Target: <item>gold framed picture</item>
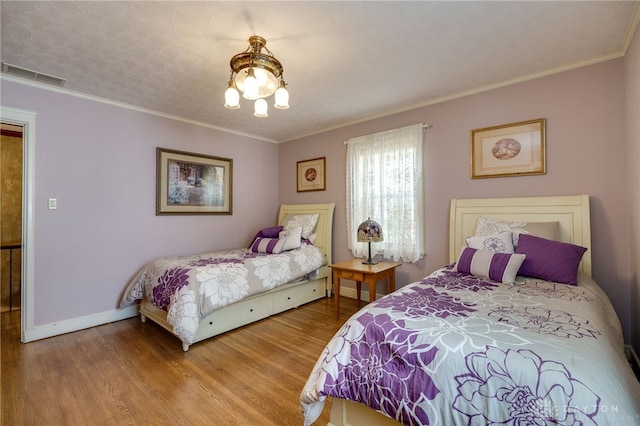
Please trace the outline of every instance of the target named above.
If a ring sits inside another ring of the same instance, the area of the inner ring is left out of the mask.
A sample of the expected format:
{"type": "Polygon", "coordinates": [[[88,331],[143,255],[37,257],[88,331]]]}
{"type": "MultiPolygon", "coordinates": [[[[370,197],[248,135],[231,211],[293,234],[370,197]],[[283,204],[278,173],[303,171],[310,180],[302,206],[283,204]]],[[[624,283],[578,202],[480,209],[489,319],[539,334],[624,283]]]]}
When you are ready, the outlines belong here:
{"type": "Polygon", "coordinates": [[[156,215],[232,214],[232,159],[161,148],[156,148],[156,215]]]}
{"type": "Polygon", "coordinates": [[[326,175],[325,173],[326,157],[321,157],[297,162],[297,192],[316,191],[326,190],[326,175]]]}
{"type": "Polygon", "coordinates": [[[545,118],[473,130],[471,132],[471,179],[483,178],[546,174],[545,151],[545,118]]]}

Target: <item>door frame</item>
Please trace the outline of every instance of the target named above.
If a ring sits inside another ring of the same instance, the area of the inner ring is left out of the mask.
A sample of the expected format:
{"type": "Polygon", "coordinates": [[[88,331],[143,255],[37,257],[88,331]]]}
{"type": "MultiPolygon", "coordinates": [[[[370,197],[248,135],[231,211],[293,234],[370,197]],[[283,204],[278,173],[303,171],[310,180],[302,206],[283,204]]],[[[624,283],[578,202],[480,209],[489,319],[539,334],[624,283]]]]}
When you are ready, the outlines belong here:
{"type": "Polygon", "coordinates": [[[22,191],[22,240],[21,289],[21,342],[25,343],[33,340],[34,322],[34,311],[33,307],[34,295],[34,212],[35,162],[35,119],[37,113],[8,107],[0,106],[0,121],[4,123],[22,126],[23,130],[22,191]]]}

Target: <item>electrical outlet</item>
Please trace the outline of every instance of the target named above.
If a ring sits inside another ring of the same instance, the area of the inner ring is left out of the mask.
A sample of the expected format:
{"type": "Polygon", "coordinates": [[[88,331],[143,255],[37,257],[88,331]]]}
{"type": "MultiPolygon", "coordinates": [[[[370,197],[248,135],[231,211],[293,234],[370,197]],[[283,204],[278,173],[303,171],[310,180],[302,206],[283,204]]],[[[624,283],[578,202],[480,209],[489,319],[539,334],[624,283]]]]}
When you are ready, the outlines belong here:
{"type": "Polygon", "coordinates": [[[48,203],[48,207],[50,210],[54,210],[57,209],[57,199],[55,198],[49,198],[48,203]]]}

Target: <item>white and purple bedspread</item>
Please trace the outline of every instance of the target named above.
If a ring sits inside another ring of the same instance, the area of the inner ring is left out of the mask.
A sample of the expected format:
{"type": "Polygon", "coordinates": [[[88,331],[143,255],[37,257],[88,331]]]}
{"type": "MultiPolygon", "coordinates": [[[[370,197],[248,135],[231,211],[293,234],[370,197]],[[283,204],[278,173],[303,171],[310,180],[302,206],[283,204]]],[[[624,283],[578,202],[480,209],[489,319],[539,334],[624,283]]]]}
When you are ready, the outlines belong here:
{"type": "Polygon", "coordinates": [[[447,266],[419,282],[408,285],[368,305],[351,317],[326,346],[301,393],[301,403],[305,425],[313,423],[318,417],[328,396],[360,402],[406,425],[622,425],[640,424],[640,387],[625,358],[620,323],[607,297],[592,279],[581,275],[576,286],[519,277],[516,285],[498,284],[453,271],[447,266]]]}
{"type": "Polygon", "coordinates": [[[193,343],[198,327],[199,321],[215,310],[246,298],[272,289],[283,284],[297,280],[315,272],[319,268],[326,264],[326,258],[321,250],[309,244],[303,244],[300,248],[276,254],[255,253],[248,249],[238,249],[188,256],[158,259],[146,265],[129,283],[121,301],[120,307],[128,306],[144,298],[151,302],[157,307],[167,311],[167,321],[173,328],[174,333],[186,344],[193,343]]]}

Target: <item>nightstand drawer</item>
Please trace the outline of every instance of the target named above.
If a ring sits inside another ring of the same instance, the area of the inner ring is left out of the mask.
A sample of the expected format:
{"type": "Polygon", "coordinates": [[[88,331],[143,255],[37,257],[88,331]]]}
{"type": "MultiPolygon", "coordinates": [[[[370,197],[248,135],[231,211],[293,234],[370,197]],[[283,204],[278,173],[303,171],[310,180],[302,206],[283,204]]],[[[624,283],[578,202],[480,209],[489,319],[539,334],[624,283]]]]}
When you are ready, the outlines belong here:
{"type": "Polygon", "coordinates": [[[363,281],[364,279],[364,274],[360,272],[349,271],[345,270],[340,270],[339,272],[340,278],[342,278],[357,281],[363,281]]]}

